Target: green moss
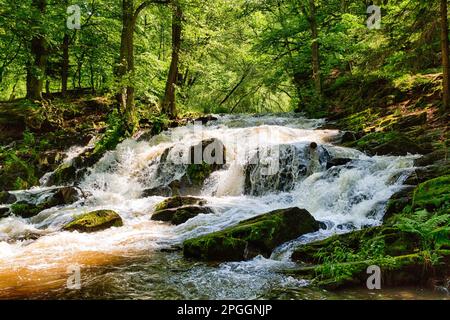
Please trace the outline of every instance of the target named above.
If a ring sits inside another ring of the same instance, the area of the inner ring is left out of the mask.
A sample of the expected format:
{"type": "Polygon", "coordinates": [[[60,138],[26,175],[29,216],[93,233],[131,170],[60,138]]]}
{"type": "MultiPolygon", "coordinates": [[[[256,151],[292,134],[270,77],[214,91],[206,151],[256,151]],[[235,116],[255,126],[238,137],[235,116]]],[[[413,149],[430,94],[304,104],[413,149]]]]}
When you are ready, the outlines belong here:
{"type": "Polygon", "coordinates": [[[184,196],[186,197],[180,196],[175,196],[177,197],[172,197],[164,200],[156,205],[155,210],[155,212],[170,209],[176,208],[184,206],[191,206],[195,205],[202,206],[206,204],[205,200],[200,198],[194,197],[184,196]]]}
{"type": "Polygon", "coordinates": [[[430,210],[436,209],[442,207],[446,207],[450,206],[450,175],[445,175],[425,182],[418,185],[414,193],[413,200],[413,208],[424,208],[430,210]]]}
{"type": "Polygon", "coordinates": [[[187,175],[192,184],[199,186],[202,185],[206,178],[208,178],[213,171],[213,166],[204,162],[201,164],[192,164],[188,165],[187,170],[187,175]]]}
{"type": "Polygon", "coordinates": [[[100,210],[83,214],[77,217],[71,222],[67,224],[63,227],[63,230],[68,231],[93,232],[103,230],[112,227],[119,227],[123,225],[122,219],[116,212],[109,210],[100,210]]]}
{"type": "Polygon", "coordinates": [[[340,126],[348,130],[357,132],[362,131],[373,121],[379,118],[379,113],[375,111],[371,108],[367,108],[367,109],[360,112],[354,113],[339,121],[340,126]]]}
{"type": "Polygon", "coordinates": [[[70,182],[74,180],[76,176],[76,169],[72,164],[68,163],[64,163],[56,169],[51,178],[52,184],[59,185],[65,184],[70,182]]]}
{"type": "Polygon", "coordinates": [[[278,210],[252,219],[244,221],[233,227],[217,232],[197,238],[184,241],[184,256],[207,260],[225,261],[230,260],[242,260],[250,258],[258,254],[269,255],[275,247],[283,243],[296,238],[304,234],[319,230],[318,224],[306,210],[295,208],[278,210]]]}
{"type": "Polygon", "coordinates": [[[45,207],[41,205],[35,205],[27,203],[21,202],[12,205],[11,208],[12,213],[16,215],[24,218],[28,218],[36,215],[45,209],[45,207]]]}

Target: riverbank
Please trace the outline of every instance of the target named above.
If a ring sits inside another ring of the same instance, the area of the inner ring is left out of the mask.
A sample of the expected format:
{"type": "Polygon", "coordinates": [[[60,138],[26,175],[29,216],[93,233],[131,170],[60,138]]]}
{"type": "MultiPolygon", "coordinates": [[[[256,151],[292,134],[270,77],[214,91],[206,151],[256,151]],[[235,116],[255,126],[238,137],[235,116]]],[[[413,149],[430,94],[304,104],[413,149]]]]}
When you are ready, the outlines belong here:
{"type": "Polygon", "coordinates": [[[391,197],[387,205],[382,226],[349,233],[299,247],[293,254],[293,259],[303,266],[293,273],[308,278],[317,286],[335,290],[356,287],[364,287],[369,276],[366,271],[369,266],[376,265],[382,269],[382,288],[410,285],[420,287],[448,289],[450,250],[450,176],[448,114],[440,111],[440,87],[442,78],[440,74],[427,74],[407,77],[397,82],[384,79],[356,78],[339,79],[328,88],[327,95],[330,107],[326,128],[335,128],[344,132],[341,145],[358,149],[370,155],[394,155],[419,154],[424,155],[415,161],[416,169],[405,182],[405,186],[391,197]]]}

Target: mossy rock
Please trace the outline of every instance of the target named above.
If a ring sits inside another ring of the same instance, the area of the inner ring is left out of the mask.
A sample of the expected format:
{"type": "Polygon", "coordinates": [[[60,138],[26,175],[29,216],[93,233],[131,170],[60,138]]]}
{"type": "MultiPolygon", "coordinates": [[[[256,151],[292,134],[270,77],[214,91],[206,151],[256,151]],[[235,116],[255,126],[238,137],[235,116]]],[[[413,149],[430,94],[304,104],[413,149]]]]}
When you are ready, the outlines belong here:
{"type": "Polygon", "coordinates": [[[274,249],[281,244],[299,237],[305,234],[314,232],[320,229],[319,223],[306,210],[297,208],[290,208],[277,210],[242,222],[237,225],[218,232],[185,241],[183,245],[184,257],[210,261],[237,261],[250,259],[260,254],[268,257],[274,249]]]}
{"type": "Polygon", "coordinates": [[[22,201],[18,202],[11,205],[11,212],[14,214],[23,218],[30,218],[37,215],[38,214],[47,208],[43,205],[38,205],[29,203],[22,201]]]}
{"type": "Polygon", "coordinates": [[[220,140],[212,138],[203,141],[196,145],[191,147],[189,153],[189,164],[186,171],[186,176],[185,176],[192,185],[199,186],[203,185],[203,182],[210,176],[212,172],[222,169],[226,163],[226,149],[224,145],[220,140]],[[198,161],[196,158],[196,152],[202,152],[197,157],[201,156],[202,161],[198,161]],[[207,155],[212,157],[211,161],[205,161],[204,156],[207,155]]]}
{"type": "Polygon", "coordinates": [[[188,178],[188,182],[193,185],[198,186],[199,186],[203,185],[204,181],[209,177],[214,170],[214,166],[204,162],[201,164],[189,164],[186,170],[186,177],[188,178]]]}
{"type": "Polygon", "coordinates": [[[422,208],[426,209],[430,211],[440,208],[444,206],[450,206],[450,175],[446,175],[425,182],[418,185],[414,193],[413,202],[413,209],[422,208]]]}
{"type": "Polygon", "coordinates": [[[202,206],[206,204],[208,202],[205,200],[197,197],[181,196],[177,196],[166,199],[155,206],[155,212],[158,211],[169,209],[177,208],[185,206],[202,206]]]}
{"type": "Polygon", "coordinates": [[[366,244],[371,242],[382,241],[385,245],[384,254],[390,256],[394,256],[410,254],[416,252],[420,249],[421,244],[419,236],[413,233],[404,232],[395,227],[385,226],[381,227],[374,227],[345,234],[337,235],[331,237],[324,240],[318,241],[303,245],[295,249],[292,255],[292,260],[309,264],[318,264],[322,262],[320,256],[327,252],[331,255],[336,246],[341,246],[349,251],[357,252],[366,244]]]}
{"type": "Polygon", "coordinates": [[[419,252],[411,254],[387,258],[383,260],[376,260],[378,259],[335,264],[334,268],[344,270],[348,270],[348,275],[337,278],[330,277],[323,273],[320,266],[309,268],[308,272],[315,275],[313,282],[316,286],[329,290],[338,290],[355,287],[365,287],[368,277],[367,270],[369,266],[379,266],[381,271],[381,288],[387,288],[392,287],[418,285],[425,286],[429,285],[431,280],[446,279],[450,275],[450,271],[447,264],[450,259],[450,255],[448,251],[444,250],[434,252],[442,257],[441,262],[433,265],[429,259],[429,253],[425,252],[419,252]]]}
{"type": "Polygon", "coordinates": [[[87,232],[85,233],[100,231],[107,229],[111,227],[119,227],[123,226],[123,222],[121,218],[115,211],[109,210],[99,210],[83,214],[77,217],[72,221],[64,226],[63,229],[65,231],[72,231],[87,232]]]}
{"type": "Polygon", "coordinates": [[[414,154],[426,154],[431,150],[424,148],[401,133],[394,131],[387,132],[377,132],[369,134],[350,145],[371,155],[383,155],[404,156],[409,153],[414,154]]]}
{"type": "Polygon", "coordinates": [[[11,204],[17,201],[17,199],[15,195],[6,191],[2,191],[1,193],[0,191],[0,204],[11,204]]]}
{"type": "Polygon", "coordinates": [[[396,214],[401,213],[406,207],[412,203],[413,195],[415,187],[413,186],[406,186],[401,190],[395,193],[389,200],[387,205],[385,214],[383,218],[384,222],[388,220],[396,214]]]}
{"type": "MultiPolygon", "coordinates": [[[[24,201],[17,202],[11,205],[11,212],[16,215],[25,218],[29,218],[34,216],[38,214],[42,211],[50,208],[58,206],[71,204],[79,200],[79,196],[78,192],[75,188],[71,187],[63,187],[55,189],[53,194],[49,195],[45,200],[37,203],[33,203],[24,201]]],[[[42,195],[39,194],[35,197],[37,198],[42,195]]]]}
{"type": "Polygon", "coordinates": [[[207,207],[199,206],[183,206],[185,207],[178,208],[166,209],[155,212],[150,219],[157,221],[162,221],[169,222],[175,225],[178,225],[184,223],[190,219],[195,217],[200,214],[208,214],[213,212],[211,208],[207,207]]]}
{"type": "Polygon", "coordinates": [[[70,163],[64,163],[57,168],[50,177],[47,183],[47,185],[62,185],[73,182],[76,179],[77,171],[76,167],[70,163]]]}

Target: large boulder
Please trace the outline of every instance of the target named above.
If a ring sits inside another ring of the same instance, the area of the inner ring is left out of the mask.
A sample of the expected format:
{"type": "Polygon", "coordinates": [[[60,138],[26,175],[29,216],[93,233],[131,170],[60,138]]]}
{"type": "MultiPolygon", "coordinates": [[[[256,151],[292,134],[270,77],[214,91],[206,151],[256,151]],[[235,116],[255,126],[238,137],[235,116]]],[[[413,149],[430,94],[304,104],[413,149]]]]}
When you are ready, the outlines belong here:
{"type": "Polygon", "coordinates": [[[223,169],[226,164],[226,149],[223,143],[217,139],[207,139],[185,149],[178,147],[180,146],[167,148],[157,160],[150,163],[150,166],[157,165],[156,173],[153,181],[154,187],[145,191],[143,196],[162,195],[160,196],[177,195],[195,195],[199,194],[206,179],[214,172],[223,169]],[[179,157],[183,154],[183,158],[179,157]]]}
{"type": "Polygon", "coordinates": [[[245,194],[257,196],[263,195],[272,192],[288,192],[294,189],[296,185],[302,178],[306,178],[311,172],[308,170],[315,166],[317,170],[325,170],[328,162],[331,160],[331,156],[325,147],[321,145],[317,146],[318,158],[318,164],[311,161],[310,147],[310,143],[298,143],[296,144],[282,144],[269,147],[264,147],[260,148],[248,159],[248,163],[244,165],[245,182],[244,189],[245,194]]]}
{"type": "Polygon", "coordinates": [[[237,225],[218,232],[192,239],[186,240],[183,245],[184,257],[210,261],[238,261],[250,259],[260,254],[268,257],[275,248],[283,243],[297,238],[305,234],[319,230],[319,223],[313,218],[309,212],[303,209],[295,208],[287,208],[273,211],[265,214],[242,222],[237,225]]]}
{"type": "Polygon", "coordinates": [[[63,228],[64,231],[74,231],[90,233],[91,232],[101,231],[113,227],[119,227],[123,226],[123,222],[121,218],[115,211],[109,210],[99,210],[83,214],[75,218],[70,223],[66,224],[63,228]]]}

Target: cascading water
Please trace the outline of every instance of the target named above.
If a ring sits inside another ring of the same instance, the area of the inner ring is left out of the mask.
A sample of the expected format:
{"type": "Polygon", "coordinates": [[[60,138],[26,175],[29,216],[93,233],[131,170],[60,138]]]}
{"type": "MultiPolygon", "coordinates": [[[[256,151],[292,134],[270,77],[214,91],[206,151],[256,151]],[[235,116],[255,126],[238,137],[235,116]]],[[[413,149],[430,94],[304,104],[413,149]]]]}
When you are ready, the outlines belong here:
{"type": "MultiPolygon", "coordinates": [[[[332,234],[380,224],[388,198],[401,188],[417,156],[395,157],[369,157],[356,150],[334,146],[333,142],[339,139],[339,131],[315,129],[324,121],[307,119],[294,115],[267,115],[263,116],[224,116],[202,128],[192,125],[172,129],[148,140],[140,138],[126,140],[92,167],[78,186],[89,196],[74,204],[48,209],[29,219],[12,216],[0,220],[0,298],[17,296],[73,298],[231,298],[244,299],[276,296],[276,292],[304,287],[308,282],[283,275],[281,271],[295,266],[288,258],[294,247],[302,243],[327,237],[332,234]],[[325,223],[328,228],[284,244],[275,250],[270,258],[258,257],[250,261],[229,263],[213,266],[184,260],[180,253],[171,249],[181,246],[183,240],[223,229],[244,220],[277,209],[295,206],[307,209],[316,219],[325,223]],[[214,214],[202,214],[176,227],[150,220],[156,204],[165,199],[160,196],[143,197],[145,190],[166,187],[186,174],[187,165],[170,161],[169,153],[180,154],[206,139],[219,139],[226,148],[226,165],[212,174],[196,192],[213,208],[214,214]],[[119,213],[125,226],[91,234],[61,231],[61,227],[75,215],[98,209],[112,209],[119,213]],[[67,267],[75,264],[81,266],[83,283],[82,290],[69,290],[65,288],[67,267]],[[309,146],[312,141],[319,144],[318,167],[310,173],[309,146]],[[327,169],[326,164],[328,158],[350,158],[352,162],[327,169]],[[277,164],[277,171],[267,174],[273,164],[277,164]]],[[[18,198],[34,193],[45,192],[45,187],[16,192],[18,198]]]]}

